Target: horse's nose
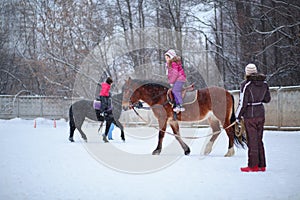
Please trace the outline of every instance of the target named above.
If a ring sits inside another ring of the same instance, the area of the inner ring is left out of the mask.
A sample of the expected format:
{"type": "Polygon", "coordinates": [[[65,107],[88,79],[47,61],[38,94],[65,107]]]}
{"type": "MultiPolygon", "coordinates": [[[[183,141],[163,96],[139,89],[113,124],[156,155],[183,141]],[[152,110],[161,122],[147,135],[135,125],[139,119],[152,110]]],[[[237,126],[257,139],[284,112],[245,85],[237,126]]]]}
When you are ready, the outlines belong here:
{"type": "Polygon", "coordinates": [[[125,112],[126,111],[130,108],[127,106],[123,105],[122,108],[125,112]]]}
{"type": "Polygon", "coordinates": [[[124,102],[123,100],[122,104],[122,108],[124,111],[129,110],[130,107],[129,102],[124,101],[126,102],[124,102]]]}

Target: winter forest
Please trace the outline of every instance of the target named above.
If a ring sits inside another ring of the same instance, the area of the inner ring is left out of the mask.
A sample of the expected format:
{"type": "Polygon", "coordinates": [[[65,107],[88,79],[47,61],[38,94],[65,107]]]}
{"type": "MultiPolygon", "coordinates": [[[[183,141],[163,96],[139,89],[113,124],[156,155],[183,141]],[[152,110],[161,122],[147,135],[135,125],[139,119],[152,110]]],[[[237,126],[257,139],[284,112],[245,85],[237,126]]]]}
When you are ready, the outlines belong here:
{"type": "Polygon", "coordinates": [[[111,62],[107,62],[105,51],[101,53],[101,62],[97,62],[102,71],[90,80],[96,84],[108,76],[113,77],[115,83],[120,85],[131,73],[135,73],[137,77],[164,79],[160,74],[165,74],[164,53],[169,47],[177,50],[184,60],[184,65],[188,75],[188,82],[195,82],[198,88],[204,87],[209,81],[205,74],[214,67],[220,74],[222,85],[229,90],[238,89],[240,83],[244,78],[244,67],[251,61],[258,66],[259,72],[266,74],[269,86],[287,86],[300,85],[300,0],[294,0],[190,0],[116,0],[112,1],[100,0],[1,0],[0,8],[0,95],[7,95],[39,95],[70,96],[74,95],[74,83],[78,74],[83,73],[83,62],[95,48],[104,46],[105,42],[121,34],[126,40],[121,49],[115,48],[115,52],[124,52],[123,55],[114,57],[111,62]],[[132,51],[125,52],[130,44],[140,44],[150,39],[136,33],[150,27],[155,27],[153,32],[147,31],[148,35],[154,35],[156,47],[141,46],[132,51]],[[201,62],[195,62],[192,50],[196,44],[203,47],[196,52],[203,54],[201,62]],[[160,30],[171,30],[175,35],[160,34],[160,30]],[[208,58],[215,64],[202,61],[208,58]],[[206,69],[202,71],[198,67],[206,69]]]}

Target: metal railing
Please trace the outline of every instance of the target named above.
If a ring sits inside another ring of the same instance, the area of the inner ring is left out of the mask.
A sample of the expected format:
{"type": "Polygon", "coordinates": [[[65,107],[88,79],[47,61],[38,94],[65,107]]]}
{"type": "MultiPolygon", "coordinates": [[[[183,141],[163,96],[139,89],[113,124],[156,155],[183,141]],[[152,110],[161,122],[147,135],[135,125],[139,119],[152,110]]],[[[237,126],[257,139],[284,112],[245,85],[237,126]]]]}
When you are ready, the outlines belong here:
{"type": "MultiPolygon", "coordinates": [[[[25,96],[1,95],[0,98],[0,119],[10,119],[18,117],[19,118],[31,119],[41,117],[51,119],[59,119],[61,118],[68,119],[69,106],[74,102],[80,99],[75,99],[63,97],[25,96]]],[[[265,127],[270,129],[291,130],[300,130],[300,86],[295,86],[291,87],[270,87],[271,97],[271,103],[265,104],[266,114],[266,120],[265,127]]],[[[137,117],[134,112],[123,112],[120,121],[130,124],[145,124],[142,120],[137,117]]],[[[149,120],[149,125],[156,125],[157,121],[151,111],[141,110],[142,117],[149,120]]],[[[237,108],[239,97],[239,91],[231,91],[235,99],[235,108],[237,108]]],[[[198,123],[182,123],[186,126],[190,126],[191,127],[200,125],[198,123]]],[[[202,125],[207,123],[199,123],[202,125]]]]}
{"type": "Polygon", "coordinates": [[[69,107],[74,101],[74,99],[64,97],[46,96],[48,97],[42,96],[19,96],[17,97],[9,95],[2,95],[0,98],[0,117],[1,119],[22,118],[28,119],[42,117],[40,118],[45,118],[54,119],[63,118],[68,119],[68,114],[69,107]]]}
{"type": "MultiPolygon", "coordinates": [[[[270,129],[291,130],[300,130],[300,86],[292,86],[288,87],[270,87],[271,97],[271,102],[265,105],[266,114],[266,118],[265,127],[270,129]]],[[[230,92],[234,95],[235,101],[235,107],[236,109],[238,104],[239,98],[239,91],[234,91],[230,92]]]]}

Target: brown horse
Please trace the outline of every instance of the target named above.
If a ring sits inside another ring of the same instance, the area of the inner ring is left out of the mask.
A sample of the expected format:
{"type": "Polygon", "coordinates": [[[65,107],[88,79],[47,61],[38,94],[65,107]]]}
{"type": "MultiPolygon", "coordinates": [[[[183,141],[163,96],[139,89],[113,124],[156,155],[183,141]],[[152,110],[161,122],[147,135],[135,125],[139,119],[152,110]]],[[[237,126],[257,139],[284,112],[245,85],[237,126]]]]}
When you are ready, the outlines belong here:
{"type": "Polygon", "coordinates": [[[211,87],[199,90],[196,93],[197,98],[193,101],[183,105],[186,110],[175,115],[176,119],[174,119],[174,114],[172,106],[168,100],[167,93],[169,89],[168,85],[133,79],[129,78],[123,86],[123,100],[122,105],[124,109],[130,108],[140,100],[146,102],[151,108],[155,116],[158,120],[159,126],[159,138],[157,147],[152,154],[155,155],[159,155],[162,149],[162,144],[168,122],[177,138],[184,151],[185,155],[190,154],[190,149],[180,136],[178,121],[201,121],[207,119],[213,132],[209,141],[206,146],[204,153],[207,155],[211,152],[213,144],[221,132],[221,125],[225,130],[229,139],[229,144],[228,151],[224,156],[234,156],[234,151],[233,144],[244,146],[243,140],[235,135],[235,130],[233,126],[229,126],[235,121],[234,108],[234,100],[232,95],[225,89],[218,87],[211,87]]]}

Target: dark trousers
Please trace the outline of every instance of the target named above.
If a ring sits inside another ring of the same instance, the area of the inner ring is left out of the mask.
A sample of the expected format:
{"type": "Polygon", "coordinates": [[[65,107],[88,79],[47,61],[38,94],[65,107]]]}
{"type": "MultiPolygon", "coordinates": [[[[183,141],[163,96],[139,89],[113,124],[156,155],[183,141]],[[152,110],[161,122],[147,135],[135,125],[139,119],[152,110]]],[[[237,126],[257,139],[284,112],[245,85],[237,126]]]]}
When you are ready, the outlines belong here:
{"type": "Polygon", "coordinates": [[[109,96],[108,97],[104,96],[98,96],[100,97],[96,99],[99,99],[101,102],[101,106],[100,111],[101,113],[107,111],[111,109],[111,100],[109,96]]]}
{"type": "Polygon", "coordinates": [[[109,132],[110,127],[112,123],[116,124],[115,119],[114,121],[114,117],[112,111],[108,111],[104,114],[104,118],[106,122],[106,124],[105,135],[107,136],[109,132]]]}
{"type": "Polygon", "coordinates": [[[247,134],[248,157],[248,166],[251,167],[257,166],[260,167],[266,167],[266,163],[264,145],[262,139],[263,141],[263,133],[265,118],[262,117],[258,118],[244,119],[246,132],[247,134]]]}

